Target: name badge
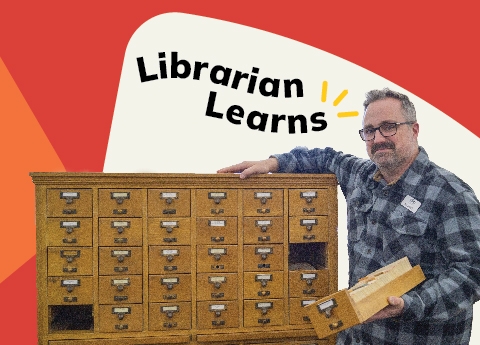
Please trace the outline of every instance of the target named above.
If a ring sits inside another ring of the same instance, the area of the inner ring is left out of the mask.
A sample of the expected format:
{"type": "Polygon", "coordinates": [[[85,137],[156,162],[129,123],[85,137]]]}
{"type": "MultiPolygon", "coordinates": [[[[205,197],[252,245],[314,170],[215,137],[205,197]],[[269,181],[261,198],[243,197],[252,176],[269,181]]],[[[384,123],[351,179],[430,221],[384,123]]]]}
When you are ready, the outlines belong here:
{"type": "Polygon", "coordinates": [[[408,195],[407,195],[400,204],[412,212],[415,213],[421,205],[421,204],[419,201],[412,197],[408,195]]]}

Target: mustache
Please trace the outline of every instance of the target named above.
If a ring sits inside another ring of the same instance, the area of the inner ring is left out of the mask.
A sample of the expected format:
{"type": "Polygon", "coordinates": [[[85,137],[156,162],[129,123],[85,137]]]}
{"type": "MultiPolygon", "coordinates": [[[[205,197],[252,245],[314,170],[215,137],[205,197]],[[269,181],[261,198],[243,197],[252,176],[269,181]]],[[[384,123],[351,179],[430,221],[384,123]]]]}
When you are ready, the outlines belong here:
{"type": "Polygon", "coordinates": [[[376,143],[372,145],[371,150],[371,154],[373,154],[379,150],[384,149],[395,149],[395,144],[391,142],[383,142],[381,143],[376,143]]]}

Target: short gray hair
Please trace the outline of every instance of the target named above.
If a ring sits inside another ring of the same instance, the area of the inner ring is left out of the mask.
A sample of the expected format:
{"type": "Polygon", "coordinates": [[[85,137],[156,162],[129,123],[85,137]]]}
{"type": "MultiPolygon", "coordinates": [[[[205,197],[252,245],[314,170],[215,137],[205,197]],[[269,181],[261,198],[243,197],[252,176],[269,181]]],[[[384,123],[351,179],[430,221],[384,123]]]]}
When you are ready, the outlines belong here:
{"type": "Polygon", "coordinates": [[[402,111],[405,117],[406,121],[411,121],[416,122],[416,111],[413,103],[409,99],[406,95],[396,91],[390,90],[389,88],[385,88],[381,90],[375,89],[377,90],[372,90],[366,93],[366,98],[363,104],[364,108],[364,113],[370,103],[387,98],[391,98],[399,100],[401,104],[402,111]]]}

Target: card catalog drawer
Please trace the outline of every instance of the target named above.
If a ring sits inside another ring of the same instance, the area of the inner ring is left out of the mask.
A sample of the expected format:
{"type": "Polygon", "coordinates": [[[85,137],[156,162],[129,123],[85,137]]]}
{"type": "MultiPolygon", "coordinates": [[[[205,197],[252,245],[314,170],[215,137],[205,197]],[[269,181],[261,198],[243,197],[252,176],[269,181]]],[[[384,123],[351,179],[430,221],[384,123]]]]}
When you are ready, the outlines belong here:
{"type": "Polygon", "coordinates": [[[191,302],[177,302],[173,303],[149,303],[149,330],[162,331],[182,330],[191,328],[191,302]]]}
{"type": "Polygon", "coordinates": [[[92,276],[76,276],[74,277],[48,277],[47,288],[48,296],[47,300],[49,305],[92,304],[93,302],[93,291],[92,276]]]}
{"type": "Polygon", "coordinates": [[[237,244],[237,217],[221,217],[215,218],[197,218],[196,222],[197,226],[197,244],[213,244],[217,243],[226,244],[237,244]]]}
{"type": "Polygon", "coordinates": [[[99,189],[99,217],[114,217],[118,216],[123,217],[141,217],[143,212],[142,211],[143,207],[142,206],[143,199],[142,194],[142,190],[136,189],[99,189]]]}
{"type": "Polygon", "coordinates": [[[126,305],[99,305],[99,332],[138,332],[143,330],[143,311],[142,304],[130,304],[126,305]]]}
{"type": "Polygon", "coordinates": [[[69,245],[76,246],[92,246],[92,218],[77,218],[73,219],[63,218],[47,218],[47,228],[46,232],[47,246],[65,246],[69,245]]]}
{"type": "Polygon", "coordinates": [[[238,247],[235,245],[214,246],[202,245],[197,245],[197,272],[237,272],[238,268],[238,247]]]}
{"type": "Polygon", "coordinates": [[[162,245],[170,244],[181,245],[187,245],[191,243],[191,222],[190,218],[174,218],[170,219],[162,218],[148,218],[148,243],[162,245]]]}
{"type": "Polygon", "coordinates": [[[47,217],[92,217],[92,189],[47,189],[47,217]]]}
{"type": "Polygon", "coordinates": [[[197,276],[197,300],[233,300],[238,298],[238,279],[236,273],[215,274],[211,273],[199,273],[197,276]]]}
{"type": "Polygon", "coordinates": [[[249,244],[274,243],[283,243],[284,239],[284,219],[281,217],[243,217],[243,223],[244,243],[249,244]]]}
{"type": "Polygon", "coordinates": [[[99,246],[141,246],[143,242],[142,239],[142,218],[99,218],[99,246]]]}
{"type": "Polygon", "coordinates": [[[270,216],[283,216],[283,189],[266,190],[246,189],[243,192],[243,212],[245,216],[257,216],[261,215],[270,216]]]}
{"type": "Polygon", "coordinates": [[[282,325],[284,324],[284,303],[282,299],[273,299],[269,300],[264,300],[260,301],[256,300],[244,300],[244,327],[266,327],[282,325]]]}
{"type": "Polygon", "coordinates": [[[197,325],[199,329],[219,329],[237,327],[239,326],[239,322],[238,301],[203,301],[197,303],[197,325]]]}
{"type": "Polygon", "coordinates": [[[92,248],[84,247],[49,247],[47,252],[48,258],[48,276],[80,275],[92,275],[92,248]]]}
{"type": "Polygon", "coordinates": [[[321,242],[328,242],[329,238],[328,233],[328,216],[303,216],[299,217],[289,217],[289,241],[292,243],[296,243],[321,242]]]}
{"type": "Polygon", "coordinates": [[[289,189],[289,216],[308,215],[329,215],[328,208],[329,210],[328,200],[328,189],[289,189]]]}
{"type": "Polygon", "coordinates": [[[124,276],[99,276],[99,304],[105,304],[142,303],[142,295],[143,291],[142,286],[142,275],[128,275],[124,276]]]}
{"type": "Polygon", "coordinates": [[[192,279],[191,274],[173,274],[169,275],[149,275],[149,302],[161,302],[184,301],[191,301],[192,297],[192,279]]]}
{"type": "Polygon", "coordinates": [[[170,189],[166,190],[160,189],[148,189],[148,217],[190,217],[190,190],[186,189],[170,189]]]}
{"type": "Polygon", "coordinates": [[[142,247],[99,247],[99,274],[101,275],[136,274],[142,274],[142,247]]]}
{"type": "Polygon", "coordinates": [[[198,216],[211,216],[215,215],[224,216],[236,216],[238,212],[238,192],[234,189],[216,190],[198,189],[196,192],[196,211],[198,216]]]}
{"type": "Polygon", "coordinates": [[[274,271],[283,270],[284,256],[283,245],[279,244],[273,244],[269,245],[265,244],[266,245],[244,245],[244,271],[256,271],[263,270],[274,271]]]}
{"type": "Polygon", "coordinates": [[[191,248],[188,246],[149,246],[149,274],[185,273],[190,273],[191,269],[191,248]]]}
{"type": "Polygon", "coordinates": [[[328,295],[329,289],[329,269],[319,270],[306,271],[302,270],[294,271],[289,271],[289,293],[291,297],[302,297],[306,298],[312,296],[319,297],[323,297],[328,295]]]}
{"type": "Polygon", "coordinates": [[[273,272],[244,272],[244,298],[249,299],[282,298],[284,295],[284,290],[283,271],[277,271],[273,272]]]}

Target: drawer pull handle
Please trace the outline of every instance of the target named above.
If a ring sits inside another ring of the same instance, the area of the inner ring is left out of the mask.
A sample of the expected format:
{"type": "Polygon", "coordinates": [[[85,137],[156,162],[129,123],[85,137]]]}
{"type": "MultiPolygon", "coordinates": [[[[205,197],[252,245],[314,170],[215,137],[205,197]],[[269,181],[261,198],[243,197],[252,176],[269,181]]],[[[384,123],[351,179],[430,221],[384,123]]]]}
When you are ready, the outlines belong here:
{"type": "Polygon", "coordinates": [[[259,238],[258,236],[258,241],[270,241],[270,236],[260,236],[259,238]]]}
{"type": "Polygon", "coordinates": [[[215,326],[222,326],[226,324],[227,323],[223,320],[214,320],[216,321],[212,321],[212,325],[215,326]]]}
{"type": "Polygon", "coordinates": [[[268,209],[257,209],[257,213],[265,214],[270,213],[270,209],[266,208],[268,209]]]}
{"type": "Polygon", "coordinates": [[[266,324],[270,323],[270,319],[266,318],[268,319],[258,319],[258,323],[262,324],[266,324]]]}
{"type": "Polygon", "coordinates": [[[164,266],[164,270],[167,271],[173,271],[177,270],[177,266],[164,266]]]}
{"type": "Polygon", "coordinates": [[[333,330],[339,328],[343,326],[343,324],[342,320],[340,320],[338,321],[333,323],[329,325],[330,329],[333,330]]]}
{"type": "Polygon", "coordinates": [[[224,213],[224,209],[217,209],[219,210],[215,209],[211,209],[211,214],[222,214],[224,213]]]}
{"type": "Polygon", "coordinates": [[[128,243],[128,238],[114,238],[114,243],[128,243]]]}
{"type": "Polygon", "coordinates": [[[308,322],[310,322],[310,318],[307,316],[303,316],[303,321],[308,322]]]}
{"type": "Polygon", "coordinates": [[[222,242],[224,241],[224,237],[222,236],[219,236],[215,237],[211,237],[211,241],[214,242],[222,242]]]}
{"type": "Polygon", "coordinates": [[[113,214],[117,215],[118,214],[127,214],[127,209],[114,209],[113,212],[113,214]]]}
{"type": "Polygon", "coordinates": [[[177,242],[177,238],[163,238],[163,241],[167,243],[177,242]]]}
{"type": "Polygon", "coordinates": [[[64,297],[63,300],[65,302],[77,302],[77,297],[64,297]]]}
{"type": "Polygon", "coordinates": [[[176,209],[165,209],[161,212],[164,214],[176,214],[176,209]]]}
{"type": "Polygon", "coordinates": [[[128,271],[128,267],[114,267],[114,271],[117,272],[124,272],[128,271]]]}
{"type": "Polygon", "coordinates": [[[64,243],[69,244],[77,243],[77,239],[75,238],[69,239],[65,238],[61,241],[64,243]]]}
{"type": "Polygon", "coordinates": [[[65,214],[76,214],[77,212],[77,210],[75,209],[63,209],[62,213],[65,214]]]}
{"type": "Polygon", "coordinates": [[[163,295],[163,299],[168,300],[170,300],[177,299],[177,295],[175,294],[170,294],[166,295],[163,295]]]}
{"type": "Polygon", "coordinates": [[[315,235],[304,235],[303,238],[305,240],[311,240],[315,239],[315,235]]]}
{"type": "Polygon", "coordinates": [[[128,300],[128,296],[114,296],[114,301],[124,301],[128,300]]]}
{"type": "Polygon", "coordinates": [[[317,291],[314,289],[309,289],[307,290],[303,290],[303,293],[306,294],[313,294],[317,291]]]}
{"type": "Polygon", "coordinates": [[[258,296],[264,296],[262,297],[267,296],[271,295],[270,294],[270,291],[258,291],[258,296]]]}
{"type": "Polygon", "coordinates": [[[224,265],[211,265],[211,268],[212,270],[217,269],[222,269],[222,270],[224,269],[224,265]]]}
{"type": "Polygon", "coordinates": [[[224,297],[224,293],[211,293],[211,297],[214,298],[222,298],[224,297]]]}
{"type": "Polygon", "coordinates": [[[173,322],[165,322],[163,325],[163,327],[168,328],[172,328],[177,326],[177,323],[175,322],[171,323],[173,322]]]}
{"type": "Polygon", "coordinates": [[[303,212],[307,213],[311,213],[315,212],[315,208],[303,208],[303,212]]]}
{"type": "Polygon", "coordinates": [[[77,272],[77,268],[76,267],[70,268],[64,267],[63,270],[64,273],[73,273],[77,272]]]}
{"type": "Polygon", "coordinates": [[[124,330],[128,329],[128,324],[117,324],[116,326],[115,324],[115,329],[120,330],[124,330]]]}

